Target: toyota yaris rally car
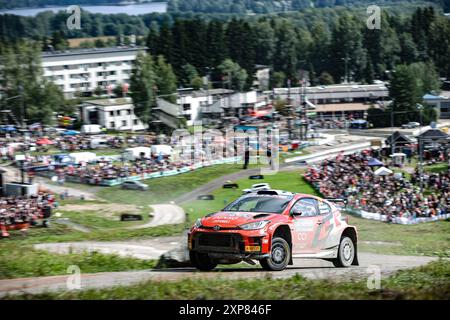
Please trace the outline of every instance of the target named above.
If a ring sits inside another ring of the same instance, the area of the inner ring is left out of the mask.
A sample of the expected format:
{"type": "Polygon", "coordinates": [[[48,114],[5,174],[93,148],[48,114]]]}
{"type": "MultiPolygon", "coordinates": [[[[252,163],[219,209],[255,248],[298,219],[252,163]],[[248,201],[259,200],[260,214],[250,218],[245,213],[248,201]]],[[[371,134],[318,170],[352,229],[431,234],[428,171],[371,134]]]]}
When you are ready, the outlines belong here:
{"type": "Polygon", "coordinates": [[[358,265],[357,252],[357,231],[355,227],[348,224],[333,200],[328,200],[306,194],[294,194],[289,192],[274,190],[263,190],[244,195],[228,205],[221,211],[210,214],[196,221],[188,235],[188,246],[192,265],[200,270],[212,270],[219,264],[232,264],[244,261],[254,265],[257,259],[264,270],[279,271],[293,264],[293,258],[318,258],[330,261],[337,267],[347,267],[351,265],[358,265]]]}

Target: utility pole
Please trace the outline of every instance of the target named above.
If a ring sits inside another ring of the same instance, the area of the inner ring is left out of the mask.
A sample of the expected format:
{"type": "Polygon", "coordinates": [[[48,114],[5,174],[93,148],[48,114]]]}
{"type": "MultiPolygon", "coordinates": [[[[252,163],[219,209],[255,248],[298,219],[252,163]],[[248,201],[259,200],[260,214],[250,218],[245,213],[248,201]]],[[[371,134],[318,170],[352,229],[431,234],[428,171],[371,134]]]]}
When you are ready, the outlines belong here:
{"type": "Polygon", "coordinates": [[[345,70],[344,83],[348,83],[348,64],[349,58],[347,52],[345,58],[342,58],[343,61],[344,59],[345,65],[345,70]]]}
{"type": "Polygon", "coordinates": [[[395,144],[393,140],[394,128],[394,105],[393,103],[390,105],[391,109],[391,130],[392,134],[391,149],[391,154],[394,154],[395,152],[395,144]]]}
{"type": "MultiPolygon", "coordinates": [[[[421,136],[420,136],[422,133],[420,129],[420,133],[418,137],[419,157],[420,158],[419,163],[419,169],[420,187],[420,191],[422,195],[423,193],[423,174],[424,170],[423,165],[423,140],[421,136]]],[[[420,104],[416,104],[417,109],[419,110],[420,118],[420,123],[422,126],[423,110],[423,105],[420,104]]]]}
{"type": "Polygon", "coordinates": [[[288,85],[288,96],[287,100],[288,104],[287,106],[288,112],[287,123],[288,129],[289,139],[293,139],[292,134],[292,113],[291,94],[291,81],[289,78],[287,83],[288,85]]]}
{"type": "Polygon", "coordinates": [[[19,93],[21,94],[19,94],[21,98],[20,113],[21,111],[21,125],[22,129],[25,129],[26,126],[25,121],[25,115],[24,98],[24,89],[22,85],[20,84],[18,87],[19,93]]]}

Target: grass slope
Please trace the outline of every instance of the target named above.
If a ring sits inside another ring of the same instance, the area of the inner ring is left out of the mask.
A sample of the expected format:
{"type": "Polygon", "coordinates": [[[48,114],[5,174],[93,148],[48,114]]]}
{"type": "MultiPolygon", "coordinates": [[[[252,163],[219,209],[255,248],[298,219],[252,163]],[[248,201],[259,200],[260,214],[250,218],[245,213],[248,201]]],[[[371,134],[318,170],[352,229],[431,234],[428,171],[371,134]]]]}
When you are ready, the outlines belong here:
{"type": "Polygon", "coordinates": [[[450,298],[450,262],[446,260],[441,260],[419,268],[403,271],[382,281],[380,290],[368,290],[366,281],[346,282],[334,282],[330,280],[308,280],[298,275],[287,279],[272,279],[228,280],[221,279],[220,275],[215,279],[189,279],[173,282],[157,282],[151,281],[136,285],[98,290],[88,290],[76,292],[48,293],[36,295],[27,295],[7,297],[14,299],[135,299],[141,300],[168,299],[178,300],[189,299],[234,299],[257,300],[269,299],[273,300],[288,299],[377,299],[440,299],[445,300],[450,298]]]}
{"type": "Polygon", "coordinates": [[[177,197],[221,176],[240,171],[243,165],[234,164],[232,165],[220,165],[203,168],[195,171],[168,177],[145,180],[143,182],[147,184],[150,190],[145,192],[137,192],[134,190],[123,190],[119,186],[102,188],[96,195],[109,201],[139,205],[144,205],[162,203],[172,201],[177,197]]]}

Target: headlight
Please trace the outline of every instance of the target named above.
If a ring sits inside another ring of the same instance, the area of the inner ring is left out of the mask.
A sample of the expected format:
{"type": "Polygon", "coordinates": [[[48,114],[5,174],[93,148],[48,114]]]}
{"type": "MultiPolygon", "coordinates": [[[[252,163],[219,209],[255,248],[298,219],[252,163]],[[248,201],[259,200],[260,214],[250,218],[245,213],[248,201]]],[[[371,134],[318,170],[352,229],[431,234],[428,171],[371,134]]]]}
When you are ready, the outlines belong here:
{"type": "Polygon", "coordinates": [[[264,221],[260,221],[248,223],[240,226],[241,229],[246,230],[256,230],[264,228],[270,221],[266,221],[262,220],[264,221]]]}
{"type": "Polygon", "coordinates": [[[197,222],[195,222],[193,227],[196,228],[200,228],[202,227],[202,223],[200,218],[195,221],[197,222]]]}

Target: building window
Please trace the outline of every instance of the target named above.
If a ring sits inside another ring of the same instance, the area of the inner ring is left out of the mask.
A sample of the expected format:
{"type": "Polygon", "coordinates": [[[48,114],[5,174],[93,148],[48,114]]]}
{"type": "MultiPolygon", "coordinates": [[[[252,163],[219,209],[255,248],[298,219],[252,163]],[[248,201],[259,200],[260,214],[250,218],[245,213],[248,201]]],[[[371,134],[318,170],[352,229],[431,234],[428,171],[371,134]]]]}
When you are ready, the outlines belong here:
{"type": "Polygon", "coordinates": [[[127,115],[131,115],[131,110],[129,109],[127,110],[125,111],[127,111],[127,115]]]}
{"type": "Polygon", "coordinates": [[[127,121],[126,120],[122,120],[122,127],[128,126],[127,125],[127,121]]]}
{"type": "Polygon", "coordinates": [[[190,121],[191,119],[191,115],[186,115],[184,116],[187,121],[190,121]]]}
{"type": "Polygon", "coordinates": [[[114,111],[110,111],[109,114],[110,116],[114,116],[114,111]]]}
{"type": "Polygon", "coordinates": [[[134,125],[138,125],[138,120],[136,119],[134,119],[133,122],[134,125]]]}
{"type": "Polygon", "coordinates": [[[111,128],[115,128],[115,122],[110,122],[110,126],[111,128]]]}
{"type": "Polygon", "coordinates": [[[191,110],[191,105],[189,104],[183,104],[183,110],[186,111],[191,110]]]}
{"type": "Polygon", "coordinates": [[[117,116],[120,116],[121,110],[117,110],[116,113],[117,116]]]}

